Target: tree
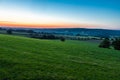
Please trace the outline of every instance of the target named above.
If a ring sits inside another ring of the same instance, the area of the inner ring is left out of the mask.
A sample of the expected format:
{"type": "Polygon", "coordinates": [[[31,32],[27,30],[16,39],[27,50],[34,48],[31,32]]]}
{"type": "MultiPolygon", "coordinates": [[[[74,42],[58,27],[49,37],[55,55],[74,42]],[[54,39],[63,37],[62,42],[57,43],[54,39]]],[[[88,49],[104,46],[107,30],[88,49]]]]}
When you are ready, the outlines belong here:
{"type": "Polygon", "coordinates": [[[104,48],[110,48],[111,43],[110,42],[109,38],[105,38],[100,44],[99,47],[104,48]]]}
{"type": "Polygon", "coordinates": [[[8,29],[6,32],[8,33],[6,34],[12,34],[12,29],[8,29]]]}
{"type": "Polygon", "coordinates": [[[117,39],[113,41],[112,44],[115,50],[120,50],[120,39],[117,39]]]}
{"type": "Polygon", "coordinates": [[[62,37],[59,39],[63,42],[66,40],[64,39],[66,38],[62,37]]]}

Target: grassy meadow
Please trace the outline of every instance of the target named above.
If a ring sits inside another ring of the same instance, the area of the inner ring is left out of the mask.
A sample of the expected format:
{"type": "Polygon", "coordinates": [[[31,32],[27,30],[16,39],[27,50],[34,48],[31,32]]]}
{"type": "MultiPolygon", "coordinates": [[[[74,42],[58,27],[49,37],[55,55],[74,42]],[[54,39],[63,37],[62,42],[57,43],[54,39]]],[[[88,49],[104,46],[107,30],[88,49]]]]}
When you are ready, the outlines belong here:
{"type": "Polygon", "coordinates": [[[115,50],[111,49],[106,49],[100,48],[99,49],[98,44],[89,42],[70,40],[66,40],[65,42],[62,42],[58,40],[47,40],[35,39],[23,37],[14,36],[6,35],[0,35],[0,80],[120,80],[120,51],[115,50]]]}

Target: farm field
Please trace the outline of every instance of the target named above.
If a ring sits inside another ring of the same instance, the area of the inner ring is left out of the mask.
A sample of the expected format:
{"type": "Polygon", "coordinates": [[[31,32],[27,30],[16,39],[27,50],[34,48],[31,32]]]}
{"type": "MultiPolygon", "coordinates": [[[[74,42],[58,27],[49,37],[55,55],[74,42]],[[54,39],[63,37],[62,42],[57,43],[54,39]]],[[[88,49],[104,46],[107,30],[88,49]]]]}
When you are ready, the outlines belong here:
{"type": "Polygon", "coordinates": [[[89,42],[72,40],[67,40],[64,42],[62,42],[58,40],[51,40],[37,39],[22,37],[17,36],[5,35],[0,34],[0,80],[120,80],[120,51],[115,50],[111,49],[107,49],[99,48],[97,43],[93,43],[89,42]]]}

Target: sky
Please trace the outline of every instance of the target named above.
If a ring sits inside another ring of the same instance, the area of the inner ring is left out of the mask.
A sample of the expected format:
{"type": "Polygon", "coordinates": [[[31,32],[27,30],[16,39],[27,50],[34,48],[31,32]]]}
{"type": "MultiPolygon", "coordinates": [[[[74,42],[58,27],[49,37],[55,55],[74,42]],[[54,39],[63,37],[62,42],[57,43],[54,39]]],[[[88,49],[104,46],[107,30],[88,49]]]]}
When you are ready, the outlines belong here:
{"type": "Polygon", "coordinates": [[[110,29],[120,29],[120,0],[0,0],[0,26],[5,26],[24,27],[43,28],[83,28],[91,28],[110,29]]]}

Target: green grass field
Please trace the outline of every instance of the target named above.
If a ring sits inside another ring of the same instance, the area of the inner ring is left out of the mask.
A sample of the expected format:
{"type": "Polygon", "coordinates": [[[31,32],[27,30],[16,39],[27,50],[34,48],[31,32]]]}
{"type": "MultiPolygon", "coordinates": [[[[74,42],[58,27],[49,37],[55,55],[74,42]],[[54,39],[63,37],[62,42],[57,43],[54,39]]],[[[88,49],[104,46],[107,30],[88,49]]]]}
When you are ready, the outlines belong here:
{"type": "Polygon", "coordinates": [[[93,43],[88,42],[76,41],[72,41],[68,40],[64,42],[63,42],[56,40],[44,40],[36,39],[21,37],[6,35],[0,35],[0,80],[120,80],[120,51],[109,49],[98,48],[98,45],[93,43]]]}

